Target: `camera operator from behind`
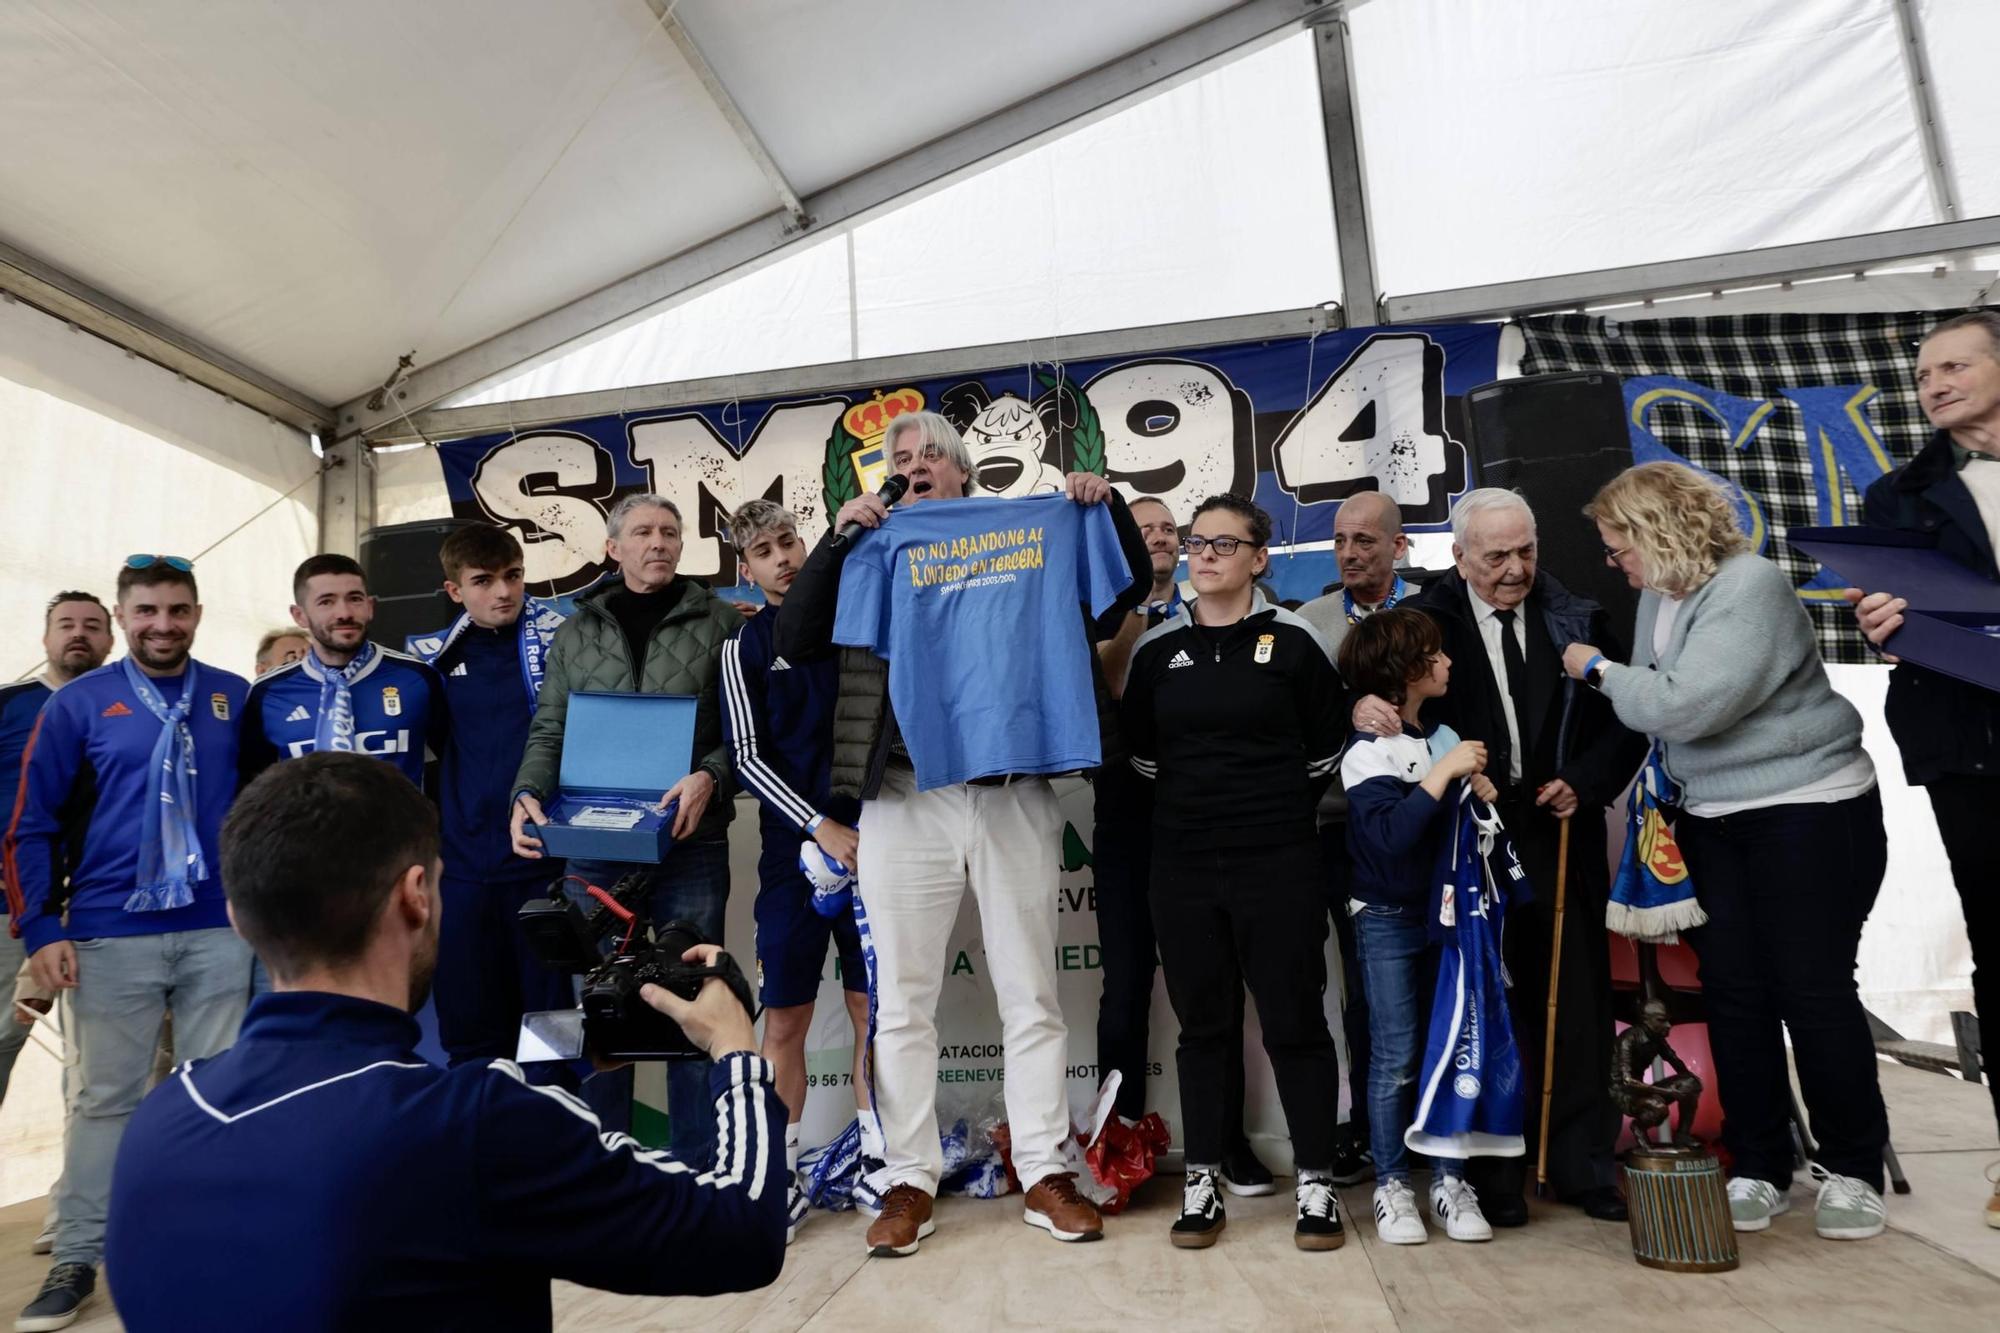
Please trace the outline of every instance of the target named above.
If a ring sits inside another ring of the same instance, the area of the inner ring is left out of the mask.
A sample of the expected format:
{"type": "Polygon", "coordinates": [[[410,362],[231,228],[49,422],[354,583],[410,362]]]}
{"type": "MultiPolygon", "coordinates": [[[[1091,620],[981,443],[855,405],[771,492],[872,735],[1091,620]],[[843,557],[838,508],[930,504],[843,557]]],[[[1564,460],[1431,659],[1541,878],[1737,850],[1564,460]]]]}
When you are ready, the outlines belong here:
{"type": "MultiPolygon", "coordinates": [[[[184,1066],[136,1111],[117,1160],[106,1255],[125,1328],[379,1328],[550,1329],[552,1279],[639,1294],[708,1294],[759,1288],[777,1277],[785,1249],[784,1109],[742,1003],[723,983],[707,981],[692,1004],[651,985],[642,995],[708,1052],[717,1156],[706,1172],[600,1128],[584,1103],[560,1089],[529,1086],[517,1065],[502,1059],[439,1070],[418,1056],[415,1009],[423,1003],[438,952],[440,862],[436,813],[399,771],[363,756],[329,751],[272,767],[241,794],[222,832],[223,873],[232,921],[265,962],[276,988],[253,1001],[236,1046],[221,1056],[184,1066]]],[[[696,965],[712,963],[719,949],[700,945],[683,956],[696,965]]]]}

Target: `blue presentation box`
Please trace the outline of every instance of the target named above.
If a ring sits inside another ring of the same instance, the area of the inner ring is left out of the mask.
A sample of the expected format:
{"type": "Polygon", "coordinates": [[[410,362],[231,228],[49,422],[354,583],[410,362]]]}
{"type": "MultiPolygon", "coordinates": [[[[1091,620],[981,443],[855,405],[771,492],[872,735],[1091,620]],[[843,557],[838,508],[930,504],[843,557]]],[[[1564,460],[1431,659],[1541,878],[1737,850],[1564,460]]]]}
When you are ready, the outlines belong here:
{"type": "Polygon", "coordinates": [[[1789,543],[1864,592],[1888,591],[1908,601],[1903,624],[1882,647],[1895,656],[1989,690],[2000,691],[2000,587],[1936,550],[1935,535],[1857,526],[1789,529],[1789,543]]]}
{"type": "Polygon", "coordinates": [[[537,831],[547,853],[560,858],[658,864],[672,845],[672,812],[654,809],[664,793],[689,774],[698,699],[692,696],[605,692],[573,692],[569,697],[557,791],[543,805],[549,821],[537,831]]]}

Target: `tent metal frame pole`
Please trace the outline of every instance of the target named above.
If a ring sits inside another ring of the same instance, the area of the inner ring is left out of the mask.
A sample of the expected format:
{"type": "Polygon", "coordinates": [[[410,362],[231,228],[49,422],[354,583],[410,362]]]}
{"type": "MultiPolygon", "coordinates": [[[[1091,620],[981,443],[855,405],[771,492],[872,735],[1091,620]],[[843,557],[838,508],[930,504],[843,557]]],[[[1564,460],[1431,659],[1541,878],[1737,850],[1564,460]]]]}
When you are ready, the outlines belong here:
{"type": "Polygon", "coordinates": [[[1342,280],[1342,302],[1349,311],[1364,312],[1368,323],[1377,317],[1380,292],[1375,263],[1361,131],[1354,85],[1350,40],[1344,10],[1333,9],[1313,21],[1333,218],[1342,280]]]}
{"type": "Polygon", "coordinates": [[[1638,301],[1648,298],[1727,289],[1847,273],[2000,247],[2000,216],[1989,216],[1868,234],[1527,280],[1388,297],[1382,302],[1382,322],[1399,324],[1463,320],[1502,319],[1526,314],[1638,301]]]}
{"type": "Polygon", "coordinates": [[[701,83],[710,100],[727,122],[742,146],[771,186],[790,219],[793,231],[802,231],[812,224],[803,202],[720,77],[709,63],[691,34],[674,11],[675,0],[645,0],[666,33],[701,83]]]}
{"type": "Polygon", "coordinates": [[[1944,137],[1941,116],[1936,103],[1922,25],[1914,0],[1892,0],[1901,40],[1899,44],[1924,159],[1924,171],[1937,221],[1948,222],[1959,220],[1959,209],[1950,159],[1944,137]]]}
{"type": "Polygon", "coordinates": [[[1025,366],[1032,363],[1069,362],[1139,356],[1191,347],[1305,336],[1345,327],[1339,306],[1326,306],[968,347],[677,382],[419,412],[386,424],[368,437],[369,444],[381,446],[466,437],[608,415],[634,415],[690,405],[848,390],[855,387],[1025,366]]]}
{"type": "Polygon", "coordinates": [[[376,471],[372,452],[355,439],[324,446],[318,505],[318,552],[359,557],[362,536],[374,526],[376,514],[376,471]]]}
{"type": "Polygon", "coordinates": [[[308,434],[330,430],[335,411],[306,394],[257,371],[171,327],[137,311],[54,267],[0,242],[0,291],[247,407],[308,434]]]}
{"type": "Polygon", "coordinates": [[[812,225],[800,234],[783,211],[771,213],[499,334],[420,366],[373,410],[365,394],[338,407],[337,438],[372,433],[489,378],[653,312],[664,303],[771,258],[786,245],[854,222],[877,209],[902,202],[974,165],[1026,147],[1041,137],[1112,110],[1149,91],[1196,74],[1215,61],[1244,54],[1296,30],[1332,0],[1245,0],[1233,7],[800,200],[812,225]]]}

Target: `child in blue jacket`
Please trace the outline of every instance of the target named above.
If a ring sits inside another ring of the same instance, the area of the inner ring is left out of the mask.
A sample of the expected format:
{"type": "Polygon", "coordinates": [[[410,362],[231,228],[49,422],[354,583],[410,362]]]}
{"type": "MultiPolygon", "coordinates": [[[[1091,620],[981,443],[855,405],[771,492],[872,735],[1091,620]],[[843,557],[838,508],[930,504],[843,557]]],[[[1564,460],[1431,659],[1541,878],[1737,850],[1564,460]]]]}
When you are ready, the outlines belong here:
{"type": "MultiPolygon", "coordinates": [[[[1373,1205],[1379,1238],[1390,1244],[1422,1244],[1428,1235],[1410,1180],[1410,1154],[1405,1145],[1428,1012],[1426,978],[1434,974],[1437,953],[1426,922],[1440,840],[1449,831],[1450,787],[1463,777],[1484,801],[1497,795],[1483,772],[1488,754],[1483,743],[1461,740],[1448,726],[1419,722],[1423,702],[1446,694],[1451,666],[1436,623],[1419,610],[1397,608],[1376,613],[1353,627],[1342,644],[1338,669],[1355,694],[1374,694],[1401,707],[1402,733],[1385,737],[1357,732],[1345,752],[1340,771],[1349,802],[1348,839],[1353,868],[1350,904],[1370,1019],[1371,1059],[1368,1080],[1370,1138],[1378,1176],[1373,1205]]],[[[1485,1241],[1492,1234],[1459,1162],[1437,1160],[1429,1197],[1430,1211],[1452,1240],[1485,1241]]]]}

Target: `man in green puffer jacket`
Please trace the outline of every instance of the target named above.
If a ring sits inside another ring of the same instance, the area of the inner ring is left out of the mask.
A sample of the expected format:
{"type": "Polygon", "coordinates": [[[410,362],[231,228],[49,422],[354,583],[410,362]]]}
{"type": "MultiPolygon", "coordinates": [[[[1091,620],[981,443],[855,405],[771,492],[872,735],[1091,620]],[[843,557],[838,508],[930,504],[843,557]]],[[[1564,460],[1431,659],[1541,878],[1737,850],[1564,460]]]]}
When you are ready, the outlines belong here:
{"type": "MultiPolygon", "coordinates": [[[[726,829],[733,812],[733,777],[722,732],[718,688],[722,644],[742,625],[741,613],[702,584],[675,573],[683,548],[681,512],[668,498],[637,493],[618,500],[606,518],[606,551],[621,573],[576,598],[574,611],[554,637],[523,759],[515,778],[511,828],[516,854],[531,859],[544,855],[534,829],[546,821],[541,803],[556,787],[571,691],[627,691],[694,696],[699,699],[688,775],[663,794],[662,804],[677,802],[671,849],[658,867],[572,859],[568,874],[607,889],[635,868],[652,873],[651,915],[656,924],[680,919],[695,924],[710,942],[722,943],[729,880],[726,829]]],[[[714,1126],[707,1093],[707,1061],[681,1060],[668,1068],[668,1106],[673,1153],[699,1170],[711,1165],[714,1126]]],[[[610,1129],[629,1125],[631,1074],[621,1070],[586,1081],[586,1096],[610,1129]]],[[[580,886],[568,879],[563,890],[578,898],[580,886]]]]}

